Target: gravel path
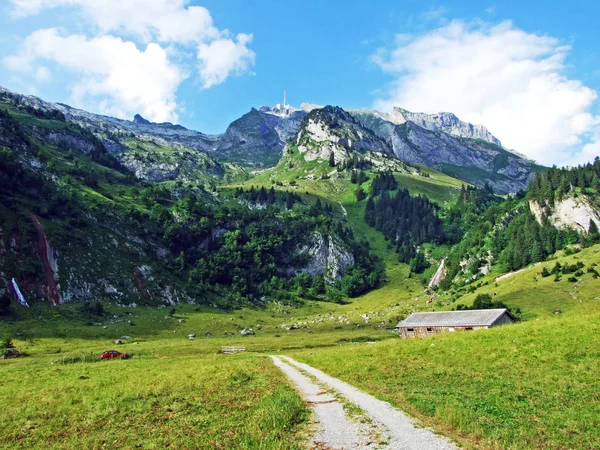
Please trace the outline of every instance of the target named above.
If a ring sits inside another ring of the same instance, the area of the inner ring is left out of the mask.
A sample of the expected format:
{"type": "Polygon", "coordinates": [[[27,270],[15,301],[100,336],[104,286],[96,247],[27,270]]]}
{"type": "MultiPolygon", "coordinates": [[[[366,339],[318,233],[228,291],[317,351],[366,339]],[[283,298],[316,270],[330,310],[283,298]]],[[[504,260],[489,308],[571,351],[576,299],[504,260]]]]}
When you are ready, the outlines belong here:
{"type": "Polygon", "coordinates": [[[311,448],[324,449],[360,449],[367,448],[369,431],[364,427],[348,419],[343,407],[337,399],[295,368],[284,362],[278,356],[271,356],[276,366],[280,368],[293,382],[313,409],[316,417],[316,432],[313,438],[313,444],[311,448]]]}
{"type": "Polygon", "coordinates": [[[332,377],[306,364],[298,362],[286,356],[272,356],[275,363],[294,383],[314,409],[318,420],[321,426],[317,432],[314,442],[323,445],[316,448],[335,449],[373,449],[377,448],[399,450],[458,450],[458,447],[446,438],[436,434],[428,429],[418,427],[414,420],[388,403],[377,399],[340,380],[332,377]],[[368,429],[351,421],[347,416],[339,403],[313,403],[322,389],[316,382],[333,390],[346,400],[360,408],[372,422],[372,429],[368,429]],[[378,429],[379,436],[368,438],[364,433],[372,433],[378,429]],[[335,412],[333,408],[325,410],[324,405],[336,405],[335,412]],[[301,371],[315,378],[316,383],[300,372],[301,371]]]}

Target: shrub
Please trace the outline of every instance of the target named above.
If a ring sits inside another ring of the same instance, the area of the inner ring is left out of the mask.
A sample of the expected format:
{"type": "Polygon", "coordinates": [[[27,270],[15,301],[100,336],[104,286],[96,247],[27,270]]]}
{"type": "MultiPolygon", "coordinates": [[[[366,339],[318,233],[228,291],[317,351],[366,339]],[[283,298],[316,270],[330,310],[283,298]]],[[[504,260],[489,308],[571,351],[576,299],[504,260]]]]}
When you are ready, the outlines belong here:
{"type": "Polygon", "coordinates": [[[425,258],[423,251],[417,253],[415,257],[411,259],[409,263],[411,271],[419,274],[424,272],[430,266],[429,262],[425,258]]]}
{"type": "Polygon", "coordinates": [[[0,296],[0,315],[8,315],[10,312],[11,299],[9,294],[5,293],[4,295],[0,296]]]}
{"type": "Polygon", "coordinates": [[[90,302],[86,302],[81,305],[79,309],[80,313],[84,316],[91,316],[100,317],[105,315],[105,311],[103,303],[97,301],[93,303],[90,302]]]}
{"type": "Polygon", "coordinates": [[[68,364],[96,362],[100,361],[99,356],[95,354],[91,353],[90,354],[80,355],[65,356],[59,359],[53,361],[52,364],[59,364],[64,365],[68,364]]]}
{"type": "Polygon", "coordinates": [[[362,201],[365,197],[366,199],[366,194],[364,190],[363,189],[359,187],[356,191],[355,193],[357,201],[362,201]]]}
{"type": "Polygon", "coordinates": [[[479,294],[475,299],[473,304],[473,308],[476,309],[490,309],[493,307],[494,303],[490,294],[479,294]]]}
{"type": "Polygon", "coordinates": [[[7,334],[4,334],[0,340],[0,349],[3,350],[10,348],[14,348],[14,344],[11,336],[7,334]]]}

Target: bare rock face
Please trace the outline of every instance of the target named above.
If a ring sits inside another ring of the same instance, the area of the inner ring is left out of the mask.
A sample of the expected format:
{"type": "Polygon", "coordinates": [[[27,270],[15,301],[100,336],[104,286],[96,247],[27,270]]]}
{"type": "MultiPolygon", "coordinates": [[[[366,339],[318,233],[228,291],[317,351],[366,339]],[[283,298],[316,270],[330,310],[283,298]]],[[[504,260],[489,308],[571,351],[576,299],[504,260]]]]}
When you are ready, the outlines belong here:
{"type": "MultiPolygon", "coordinates": [[[[138,115],[131,121],[95,114],[58,103],[49,103],[43,102],[46,108],[57,109],[63,113],[68,121],[77,123],[95,133],[106,136],[106,132],[117,134],[129,134],[148,139],[161,139],[170,144],[178,144],[197,151],[208,152],[215,149],[218,136],[209,135],[167,122],[163,123],[157,123],[151,122],[138,115]]],[[[108,136],[101,140],[111,140],[108,136]]]]}
{"type": "Polygon", "coordinates": [[[151,122],[144,118],[139,114],[136,114],[134,117],[134,123],[145,125],[147,125],[151,124],[151,122]]]}
{"type": "Polygon", "coordinates": [[[411,164],[425,165],[481,187],[488,183],[496,192],[503,194],[515,192],[526,188],[534,176],[535,164],[518,154],[502,147],[499,140],[489,133],[484,127],[463,122],[450,113],[442,113],[435,115],[408,112],[396,107],[393,113],[388,114],[375,111],[361,110],[354,110],[350,112],[363,127],[370,129],[377,135],[388,142],[397,158],[411,164]]]}
{"type": "Polygon", "coordinates": [[[215,153],[219,158],[235,162],[247,166],[265,167],[275,165],[281,156],[286,140],[296,133],[304,113],[280,114],[264,108],[259,111],[253,108],[246,114],[230,124],[225,133],[220,138],[215,153]]]}
{"type": "Polygon", "coordinates": [[[296,273],[308,273],[313,276],[324,274],[329,281],[333,281],[341,279],[347,266],[354,263],[354,257],[342,242],[337,242],[332,236],[324,237],[320,232],[315,232],[311,237],[311,243],[299,249],[299,254],[306,254],[310,256],[308,264],[296,273]]]}
{"type": "Polygon", "coordinates": [[[272,128],[278,135],[282,143],[284,143],[296,135],[307,112],[300,110],[294,110],[289,113],[290,114],[280,115],[261,111],[261,114],[267,126],[272,128]]]}
{"type": "Polygon", "coordinates": [[[71,148],[76,148],[87,154],[89,154],[94,151],[95,147],[88,140],[80,138],[71,134],[59,132],[52,132],[45,136],[46,141],[54,145],[66,145],[71,148]]]}
{"type": "MultiPolygon", "coordinates": [[[[366,110],[345,110],[338,107],[303,104],[299,109],[288,105],[253,109],[230,125],[224,134],[209,135],[169,123],[153,123],[137,115],[130,121],[89,113],[63,104],[45,102],[37,97],[18,95],[0,87],[0,94],[9,93],[21,103],[45,110],[59,110],[69,122],[77,123],[94,133],[117,159],[140,177],[156,181],[170,180],[197,181],[199,172],[205,178],[224,176],[223,171],[214,165],[223,160],[249,167],[271,167],[279,161],[286,143],[295,137],[296,144],[307,160],[328,159],[333,152],[336,164],[349,158],[352,152],[375,152],[393,156],[410,164],[422,164],[481,187],[488,183],[498,194],[512,193],[527,187],[538,167],[520,155],[502,147],[499,140],[484,127],[462,121],[451,113],[425,114],[396,108],[390,113],[366,110]],[[134,138],[140,141],[152,141],[169,150],[173,158],[166,155],[151,154],[128,147],[126,141],[134,138]]],[[[67,145],[86,151],[90,150],[83,141],[71,136],[67,145]]],[[[62,142],[66,138],[57,133],[47,137],[49,141],[62,142]]]]}
{"type": "Polygon", "coordinates": [[[440,263],[439,267],[438,268],[428,284],[428,288],[430,289],[434,289],[438,287],[439,287],[440,283],[446,278],[447,272],[446,268],[445,267],[445,257],[440,263]]]}
{"type": "Polygon", "coordinates": [[[36,216],[30,213],[32,219],[37,233],[37,252],[43,268],[46,284],[46,295],[48,299],[53,306],[57,305],[61,303],[60,285],[58,283],[58,274],[57,253],[56,249],[51,246],[48,241],[45,232],[44,227],[36,216]]]}
{"type": "Polygon", "coordinates": [[[275,107],[262,106],[257,110],[253,108],[245,115],[231,123],[224,134],[218,137],[218,144],[215,149],[214,153],[217,158],[235,162],[247,167],[267,167],[275,165],[281,157],[286,141],[294,137],[298,131],[303,120],[307,113],[291,106],[283,107],[279,105],[275,107]]]}
{"type": "Polygon", "coordinates": [[[518,191],[526,188],[534,176],[535,167],[533,163],[494,144],[455,137],[443,132],[427,130],[411,122],[406,123],[395,127],[392,137],[394,153],[397,157],[409,163],[426,165],[481,187],[488,183],[496,192],[504,194],[518,191]]]}
{"type": "Polygon", "coordinates": [[[372,131],[362,126],[360,122],[343,109],[338,107],[327,106],[323,108],[312,110],[305,118],[295,141],[299,150],[307,161],[321,159],[328,160],[333,153],[336,164],[349,158],[352,152],[374,152],[392,155],[392,149],[388,143],[372,131]]]}
{"type": "Polygon", "coordinates": [[[542,224],[543,216],[546,215],[551,224],[558,228],[570,228],[587,234],[592,220],[600,230],[600,216],[598,211],[594,209],[586,197],[570,197],[555,203],[554,208],[544,208],[534,200],[529,202],[530,209],[540,224],[542,224]]]}
{"type": "Polygon", "coordinates": [[[410,121],[423,128],[432,131],[441,131],[454,136],[475,139],[480,139],[496,145],[501,145],[501,141],[494,136],[482,125],[476,125],[459,120],[453,113],[443,112],[435,114],[417,113],[411,112],[401,108],[395,107],[391,116],[395,122],[399,124],[410,121]]]}

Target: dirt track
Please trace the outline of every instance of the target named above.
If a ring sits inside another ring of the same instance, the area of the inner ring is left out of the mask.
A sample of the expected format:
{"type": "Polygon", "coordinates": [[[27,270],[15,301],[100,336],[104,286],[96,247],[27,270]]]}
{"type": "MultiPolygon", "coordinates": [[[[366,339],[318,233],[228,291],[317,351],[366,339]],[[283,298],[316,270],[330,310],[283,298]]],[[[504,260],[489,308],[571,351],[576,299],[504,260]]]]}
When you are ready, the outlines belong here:
{"type": "Polygon", "coordinates": [[[314,410],[316,418],[316,432],[313,438],[312,448],[343,449],[442,450],[458,450],[457,446],[446,438],[428,429],[418,427],[414,420],[389,404],[361,391],[350,385],[326,374],[317,369],[284,356],[271,356],[274,362],[291,380],[314,410]],[[368,420],[357,421],[350,418],[340,401],[352,404],[361,409],[368,420]],[[334,391],[336,395],[332,395],[327,391],[334,391]]]}

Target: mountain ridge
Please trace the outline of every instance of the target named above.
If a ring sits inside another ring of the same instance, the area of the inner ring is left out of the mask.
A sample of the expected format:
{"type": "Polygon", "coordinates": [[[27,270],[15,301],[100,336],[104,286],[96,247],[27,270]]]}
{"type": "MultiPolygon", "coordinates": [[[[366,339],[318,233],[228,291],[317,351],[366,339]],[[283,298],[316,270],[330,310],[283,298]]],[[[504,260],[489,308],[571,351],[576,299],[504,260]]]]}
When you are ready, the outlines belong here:
{"type": "MultiPolygon", "coordinates": [[[[509,171],[525,167],[518,182],[525,183],[530,174],[527,163],[491,142],[452,136],[439,130],[426,130],[410,120],[398,125],[368,114],[357,115],[330,105],[304,114],[295,138],[286,140],[283,156],[274,167],[251,173],[176,142],[168,142],[158,135],[139,135],[118,127],[123,121],[92,123],[93,128],[83,126],[56,109],[40,110],[4,94],[0,102],[0,280],[18,279],[26,293],[42,299],[49,280],[58,280],[61,303],[99,298],[125,304],[162,304],[191,301],[220,302],[227,307],[246,302],[260,304],[271,299],[314,296],[335,301],[360,295],[384,283],[383,259],[391,271],[401,264],[425,279],[429,265],[446,254],[447,280],[441,282],[443,290],[469,282],[497,261],[512,271],[548,257],[569,244],[599,240],[596,224],[577,230],[558,230],[552,226],[554,198],[587,195],[595,212],[598,206],[591,196],[600,191],[600,163],[574,171],[549,170],[537,176],[525,195],[543,208],[544,217],[536,221],[522,192],[505,198],[495,195],[486,179],[499,173],[504,179],[492,179],[498,192],[509,171]],[[459,158],[469,158],[490,170],[475,172],[485,189],[476,189],[439,171],[406,161],[412,158],[447,154],[455,158],[453,167],[441,167],[447,172],[468,165],[459,158]],[[41,278],[40,261],[47,270],[51,277],[41,278]],[[323,279],[312,284],[311,277],[316,274],[323,279]],[[39,221],[41,233],[33,228],[39,221]],[[399,148],[407,153],[398,158],[399,148]]],[[[231,139],[245,139],[255,133],[264,140],[261,128],[276,147],[284,141],[273,125],[255,108],[231,127],[231,139]]],[[[173,124],[149,124],[140,116],[127,126],[172,132],[173,124]]]]}
{"type": "MultiPolygon", "coordinates": [[[[483,126],[466,123],[451,113],[428,114],[411,112],[397,107],[390,113],[364,109],[349,109],[304,103],[298,108],[289,105],[265,106],[254,108],[230,124],[224,133],[210,135],[167,122],[154,124],[137,113],[131,121],[95,114],[60,103],[46,102],[36,97],[16,94],[0,86],[0,92],[34,108],[60,111],[66,119],[89,129],[100,138],[109,151],[128,163],[137,173],[153,173],[152,169],[141,171],[135,167],[136,162],[126,141],[127,137],[153,142],[174,152],[187,148],[200,154],[187,153],[192,159],[213,160],[215,164],[230,162],[252,169],[260,169],[274,166],[279,160],[287,143],[294,139],[298,142],[305,118],[316,111],[328,108],[338,108],[336,114],[348,124],[350,116],[356,119],[350,141],[356,143],[365,139],[357,137],[372,134],[384,140],[386,144],[377,144],[372,150],[392,155],[407,163],[425,165],[481,187],[488,183],[499,193],[505,194],[525,189],[539,167],[522,156],[502,147],[500,141],[483,126]]],[[[167,178],[178,178],[171,169],[167,178]]],[[[178,164],[172,159],[169,167],[178,164]]],[[[370,138],[374,144],[378,139],[370,138]]]]}

